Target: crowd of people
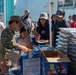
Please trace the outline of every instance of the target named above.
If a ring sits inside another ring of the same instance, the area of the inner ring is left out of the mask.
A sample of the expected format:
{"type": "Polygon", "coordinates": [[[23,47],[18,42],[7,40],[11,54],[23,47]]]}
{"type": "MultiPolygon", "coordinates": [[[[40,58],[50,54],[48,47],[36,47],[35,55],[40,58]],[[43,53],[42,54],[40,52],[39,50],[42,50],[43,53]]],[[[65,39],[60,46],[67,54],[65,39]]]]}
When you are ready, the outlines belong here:
{"type": "MultiPolygon", "coordinates": [[[[9,24],[8,27],[5,28],[4,23],[0,22],[0,44],[1,42],[0,47],[0,57],[2,62],[3,60],[3,63],[1,64],[6,65],[5,61],[4,60],[5,57],[8,52],[9,54],[9,52],[17,49],[18,51],[18,49],[22,51],[21,52],[27,53],[31,51],[33,49],[33,45],[39,45],[40,43],[36,41],[39,40],[42,42],[44,43],[42,44],[49,44],[50,42],[50,36],[49,27],[49,23],[48,14],[44,12],[40,14],[37,24],[36,21],[34,24],[32,21],[32,17],[30,15],[30,11],[27,9],[26,9],[23,16],[22,17],[15,15],[10,17],[9,23],[7,24],[9,24]],[[15,31],[19,31],[20,34],[19,37],[16,37],[15,35],[15,31]],[[33,25],[35,26],[32,26],[33,25]],[[32,28],[33,27],[35,28],[32,28]]],[[[56,13],[57,14],[52,14],[51,19],[51,25],[52,41],[52,46],[55,47],[56,43],[57,36],[58,34],[59,28],[66,28],[70,27],[72,28],[76,28],[76,14],[73,14],[73,16],[70,15],[68,18],[70,19],[67,21],[65,19],[65,14],[66,14],[64,10],[62,9],[58,9],[56,13]]]]}

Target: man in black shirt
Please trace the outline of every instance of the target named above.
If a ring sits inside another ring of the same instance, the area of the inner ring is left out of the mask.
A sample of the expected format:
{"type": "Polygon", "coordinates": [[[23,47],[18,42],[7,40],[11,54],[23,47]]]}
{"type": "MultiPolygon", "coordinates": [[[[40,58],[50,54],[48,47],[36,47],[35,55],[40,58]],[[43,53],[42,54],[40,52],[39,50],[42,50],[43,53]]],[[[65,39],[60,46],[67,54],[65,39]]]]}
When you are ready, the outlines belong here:
{"type": "Polygon", "coordinates": [[[60,28],[64,28],[68,27],[67,23],[64,18],[65,14],[65,11],[63,9],[59,9],[59,11],[58,9],[56,13],[57,19],[54,29],[54,42],[53,43],[55,48],[56,45],[56,41],[59,29],[60,28]]]}

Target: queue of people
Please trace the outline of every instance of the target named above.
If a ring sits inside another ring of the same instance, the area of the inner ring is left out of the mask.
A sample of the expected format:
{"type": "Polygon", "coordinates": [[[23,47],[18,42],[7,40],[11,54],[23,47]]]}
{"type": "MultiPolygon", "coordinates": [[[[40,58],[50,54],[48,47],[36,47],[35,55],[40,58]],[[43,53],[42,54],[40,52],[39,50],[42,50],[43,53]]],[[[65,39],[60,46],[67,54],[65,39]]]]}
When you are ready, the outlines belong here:
{"type": "MultiPolygon", "coordinates": [[[[31,51],[33,49],[33,45],[36,45],[41,44],[36,41],[39,40],[42,42],[44,43],[42,44],[49,44],[50,42],[49,22],[47,13],[44,12],[40,14],[37,24],[33,30],[32,32],[31,28],[32,30],[31,26],[32,28],[32,18],[30,16],[30,12],[29,10],[25,10],[24,15],[21,17],[17,15],[11,16],[9,22],[9,24],[7,28],[4,27],[4,24],[2,28],[1,24],[2,24],[0,21],[0,29],[3,28],[1,34],[1,40],[0,57],[2,62],[3,60],[3,64],[6,65],[6,61],[4,61],[4,59],[7,53],[10,53],[8,52],[15,50],[13,49],[18,50],[18,49],[21,50],[21,52],[27,53],[31,51]],[[17,39],[16,37],[15,34],[15,31],[19,31],[20,35],[17,39]]],[[[51,28],[52,38],[52,46],[55,47],[56,45],[56,41],[59,29],[60,28],[64,28],[73,27],[75,26],[76,28],[76,15],[75,13],[72,17],[73,20],[71,21],[72,23],[69,22],[69,24],[65,19],[65,11],[62,9],[58,9],[55,15],[54,13],[51,18],[52,19],[51,24],[52,24],[51,28]]]]}

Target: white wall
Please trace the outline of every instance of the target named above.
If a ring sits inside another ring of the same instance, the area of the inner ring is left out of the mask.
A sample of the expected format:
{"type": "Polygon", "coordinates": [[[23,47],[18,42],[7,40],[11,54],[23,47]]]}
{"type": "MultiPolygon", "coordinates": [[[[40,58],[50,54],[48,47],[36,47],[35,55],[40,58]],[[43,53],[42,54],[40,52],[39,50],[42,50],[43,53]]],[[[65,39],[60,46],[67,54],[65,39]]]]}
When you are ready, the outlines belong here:
{"type": "Polygon", "coordinates": [[[36,21],[37,21],[39,17],[40,13],[44,12],[48,12],[48,0],[17,0],[17,2],[15,10],[15,15],[20,15],[21,17],[24,13],[24,10],[27,9],[31,10],[30,11],[30,14],[35,22],[36,21]]]}

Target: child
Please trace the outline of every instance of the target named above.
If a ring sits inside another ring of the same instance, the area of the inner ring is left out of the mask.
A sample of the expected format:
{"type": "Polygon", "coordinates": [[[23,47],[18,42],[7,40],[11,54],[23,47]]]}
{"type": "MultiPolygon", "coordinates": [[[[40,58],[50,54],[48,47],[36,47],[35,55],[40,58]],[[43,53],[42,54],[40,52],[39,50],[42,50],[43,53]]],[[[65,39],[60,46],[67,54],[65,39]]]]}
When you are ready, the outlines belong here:
{"type": "Polygon", "coordinates": [[[20,35],[17,39],[17,42],[21,45],[25,46],[30,49],[33,49],[33,45],[32,40],[30,37],[29,32],[24,26],[22,27],[21,27],[20,31],[20,35]]]}

